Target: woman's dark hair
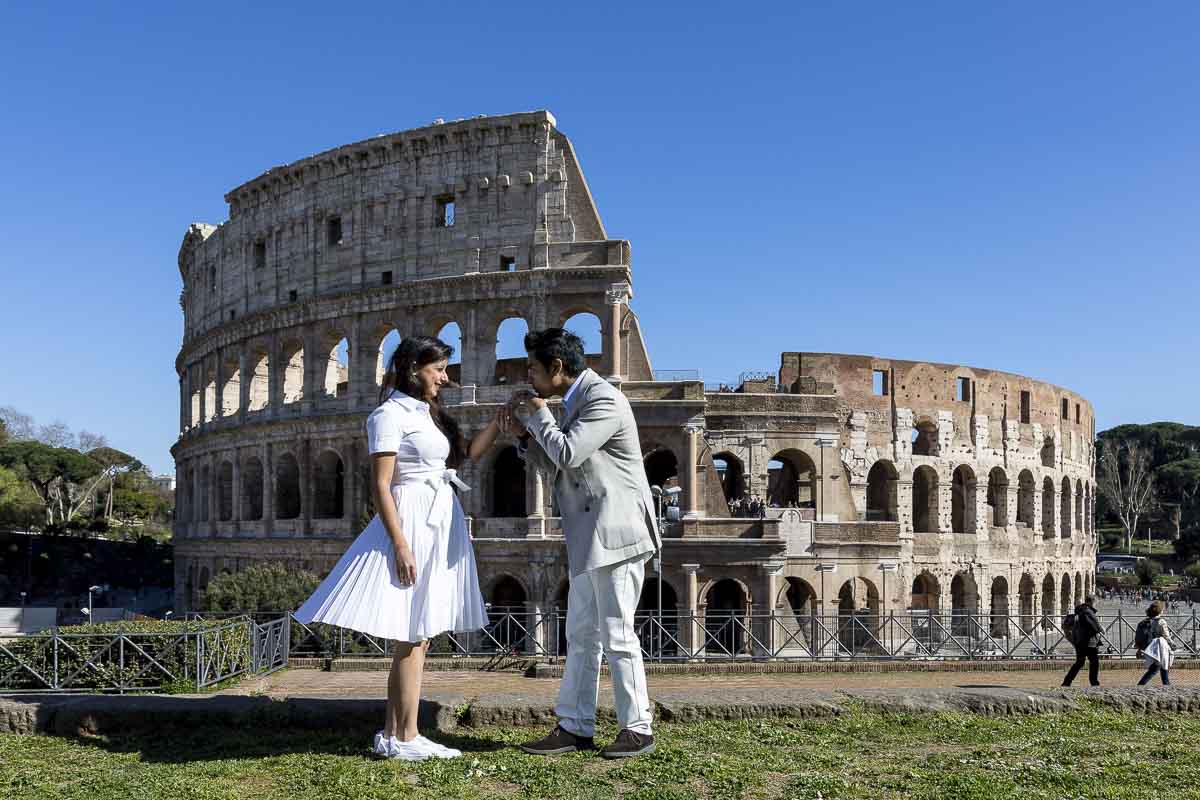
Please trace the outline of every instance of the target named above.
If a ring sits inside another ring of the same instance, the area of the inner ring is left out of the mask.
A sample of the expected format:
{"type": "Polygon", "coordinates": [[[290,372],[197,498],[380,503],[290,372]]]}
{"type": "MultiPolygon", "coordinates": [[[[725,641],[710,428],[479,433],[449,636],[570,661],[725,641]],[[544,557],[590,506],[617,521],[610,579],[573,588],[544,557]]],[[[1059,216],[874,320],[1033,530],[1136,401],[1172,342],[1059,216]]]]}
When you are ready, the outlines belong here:
{"type": "Polygon", "coordinates": [[[1162,605],[1157,601],[1153,601],[1147,610],[1147,615],[1150,617],[1158,617],[1162,612],[1162,605]]]}
{"type": "Polygon", "coordinates": [[[554,358],[561,360],[565,373],[572,377],[580,375],[587,367],[582,339],[570,331],[560,328],[549,328],[544,330],[528,332],[524,338],[524,349],[548,370],[554,358]]]}
{"type": "Polygon", "coordinates": [[[454,354],[454,348],[436,337],[416,336],[402,340],[392,355],[381,389],[380,404],[394,389],[424,402],[428,402],[433,420],[450,442],[450,452],[446,462],[449,467],[456,468],[466,456],[461,431],[457,423],[441,406],[440,402],[436,397],[425,401],[415,374],[417,370],[430,364],[449,359],[454,354]]]}

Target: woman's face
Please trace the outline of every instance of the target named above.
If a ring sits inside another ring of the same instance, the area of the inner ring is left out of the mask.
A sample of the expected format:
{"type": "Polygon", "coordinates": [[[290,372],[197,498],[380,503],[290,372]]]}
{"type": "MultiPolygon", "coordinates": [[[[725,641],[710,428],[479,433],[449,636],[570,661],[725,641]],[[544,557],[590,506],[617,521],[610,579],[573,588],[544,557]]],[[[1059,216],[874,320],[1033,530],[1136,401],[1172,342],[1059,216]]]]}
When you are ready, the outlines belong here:
{"type": "Polygon", "coordinates": [[[431,363],[417,369],[416,374],[416,381],[423,399],[429,399],[436,398],[441,387],[450,381],[446,371],[448,364],[447,358],[431,363]]]}

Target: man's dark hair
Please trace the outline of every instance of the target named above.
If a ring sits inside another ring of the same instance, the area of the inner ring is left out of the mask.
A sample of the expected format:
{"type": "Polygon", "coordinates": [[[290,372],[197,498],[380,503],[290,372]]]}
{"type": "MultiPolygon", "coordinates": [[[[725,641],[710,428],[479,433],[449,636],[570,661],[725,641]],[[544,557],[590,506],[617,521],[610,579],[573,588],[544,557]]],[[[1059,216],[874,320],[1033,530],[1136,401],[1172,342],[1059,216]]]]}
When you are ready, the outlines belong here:
{"type": "Polygon", "coordinates": [[[548,370],[555,358],[561,360],[564,371],[568,376],[574,377],[580,375],[587,367],[582,339],[570,331],[560,328],[550,328],[538,331],[532,331],[526,334],[524,341],[525,350],[548,370]]]}

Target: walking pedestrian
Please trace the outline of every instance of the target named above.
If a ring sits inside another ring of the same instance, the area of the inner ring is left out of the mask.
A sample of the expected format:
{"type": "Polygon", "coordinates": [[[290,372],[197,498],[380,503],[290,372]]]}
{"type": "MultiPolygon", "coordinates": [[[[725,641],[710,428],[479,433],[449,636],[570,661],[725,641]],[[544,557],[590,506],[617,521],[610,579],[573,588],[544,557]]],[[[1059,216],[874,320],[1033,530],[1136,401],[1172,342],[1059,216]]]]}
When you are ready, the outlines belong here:
{"type": "Polygon", "coordinates": [[[1142,656],[1147,665],[1147,670],[1137,684],[1140,686],[1146,685],[1156,673],[1160,673],[1162,685],[1170,685],[1169,670],[1173,656],[1173,652],[1170,627],[1161,617],[1162,608],[1159,602],[1155,601],[1147,608],[1146,617],[1138,626],[1135,632],[1135,643],[1138,655],[1142,656]]]}
{"type": "Polygon", "coordinates": [[[1081,605],[1076,607],[1074,614],[1075,618],[1072,630],[1072,642],[1075,648],[1076,659],[1064,678],[1062,686],[1069,688],[1086,661],[1089,667],[1088,677],[1090,686],[1099,686],[1099,649],[1102,639],[1102,628],[1096,615],[1095,598],[1089,594],[1081,605]]]}

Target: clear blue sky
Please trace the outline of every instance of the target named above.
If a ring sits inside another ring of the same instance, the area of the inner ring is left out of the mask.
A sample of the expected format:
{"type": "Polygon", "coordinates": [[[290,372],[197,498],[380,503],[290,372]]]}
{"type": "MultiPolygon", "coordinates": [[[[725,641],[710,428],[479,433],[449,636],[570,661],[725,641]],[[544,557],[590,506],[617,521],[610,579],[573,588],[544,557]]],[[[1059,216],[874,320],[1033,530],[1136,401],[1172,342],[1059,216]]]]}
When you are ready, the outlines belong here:
{"type": "Polygon", "coordinates": [[[636,298],[656,369],[699,368],[707,380],[731,380],[745,369],[776,369],[781,350],[833,351],[962,363],[1023,373],[1078,390],[1097,406],[1100,429],[1123,422],[1171,419],[1200,425],[1196,255],[1200,250],[1200,8],[1193,4],[1006,4],[1004,10],[963,3],[782,5],[534,4],[321,3],[308,6],[208,3],[167,10],[164,4],[5,6],[0,27],[0,340],[7,363],[0,377],[0,404],[98,432],[161,472],[170,470],[179,403],[173,361],[181,342],[177,248],[189,222],[225,220],[224,191],[270,168],[340,144],[448,118],[548,108],[575,144],[610,236],[633,242],[636,298]]]}

